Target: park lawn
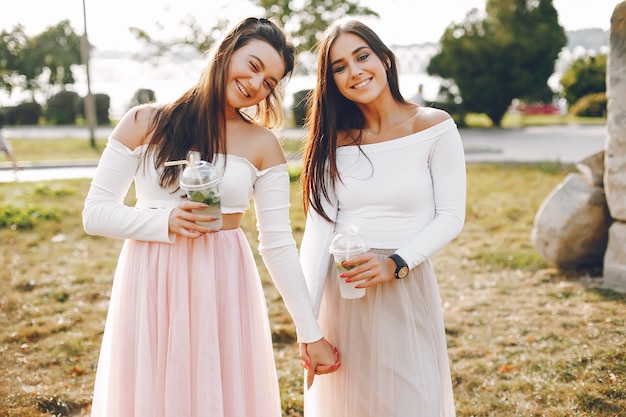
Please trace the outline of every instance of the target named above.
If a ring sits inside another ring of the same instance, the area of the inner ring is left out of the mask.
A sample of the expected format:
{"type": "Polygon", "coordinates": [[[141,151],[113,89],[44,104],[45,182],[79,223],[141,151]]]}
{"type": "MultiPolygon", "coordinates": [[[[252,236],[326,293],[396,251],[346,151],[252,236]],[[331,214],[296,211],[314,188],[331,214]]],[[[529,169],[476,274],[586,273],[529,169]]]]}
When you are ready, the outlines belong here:
{"type": "Polygon", "coordinates": [[[15,157],[20,161],[34,161],[32,162],[47,161],[76,160],[98,160],[106,143],[106,138],[100,138],[96,139],[96,148],[92,147],[88,139],[64,138],[62,139],[27,139],[11,140],[11,144],[13,148],[15,157]]]}
{"type": "MultiPolygon", "coordinates": [[[[534,164],[468,164],[467,224],[459,237],[433,258],[440,286],[458,416],[546,417],[567,416],[618,416],[626,409],[625,296],[599,287],[598,271],[562,272],[548,267],[533,247],[530,236],[534,214],[545,197],[573,168],[555,163],[534,164]]],[[[13,417],[66,416],[88,415],[99,349],[114,270],[122,241],[85,235],[80,215],[89,179],[25,183],[0,183],[0,238],[3,244],[0,288],[0,415],[13,417]]],[[[302,375],[293,325],[257,256],[266,292],[285,416],[302,416],[302,375]]],[[[300,241],[304,224],[298,183],[293,183],[291,220],[296,239],[300,241]]],[[[253,248],[257,248],[253,215],[247,214],[243,224],[253,248]]]]}

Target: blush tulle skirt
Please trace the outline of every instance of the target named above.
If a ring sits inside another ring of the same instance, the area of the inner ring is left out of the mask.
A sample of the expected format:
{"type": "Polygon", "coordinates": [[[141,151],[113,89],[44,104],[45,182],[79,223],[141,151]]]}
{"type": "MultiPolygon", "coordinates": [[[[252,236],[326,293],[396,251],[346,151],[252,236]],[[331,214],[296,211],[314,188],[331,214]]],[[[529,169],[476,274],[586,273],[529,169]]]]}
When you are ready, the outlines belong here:
{"type": "Polygon", "coordinates": [[[197,239],[178,238],[174,244],[168,244],[127,240],[123,247],[114,279],[97,371],[91,417],[280,417],[281,409],[266,303],[254,258],[245,236],[240,228],[206,235],[197,239]]]}
{"type": "MultiPolygon", "coordinates": [[[[455,410],[441,303],[435,273],[429,260],[412,269],[406,278],[367,289],[365,297],[357,299],[342,299],[340,294],[334,265],[329,265],[322,301],[319,320],[325,335],[341,352],[342,367],[334,373],[317,377],[311,389],[305,392],[305,417],[455,417],[455,410]]],[[[388,256],[393,250],[372,250],[382,256],[388,256]]]]}

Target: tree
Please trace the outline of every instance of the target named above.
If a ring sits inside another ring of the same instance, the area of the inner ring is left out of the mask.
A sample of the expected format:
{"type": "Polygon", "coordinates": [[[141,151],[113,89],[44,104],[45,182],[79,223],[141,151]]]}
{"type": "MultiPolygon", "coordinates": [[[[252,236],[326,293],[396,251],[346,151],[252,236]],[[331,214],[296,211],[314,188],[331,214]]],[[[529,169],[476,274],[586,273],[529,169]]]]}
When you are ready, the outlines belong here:
{"type": "Polygon", "coordinates": [[[22,25],[18,25],[10,32],[3,30],[0,34],[0,89],[7,91],[10,96],[14,87],[20,83],[20,75],[23,64],[24,51],[26,47],[28,40],[22,25]]]}
{"type": "Polygon", "coordinates": [[[552,0],[488,0],[484,17],[475,9],[469,12],[462,23],[448,26],[441,39],[441,51],[430,60],[427,72],[455,82],[465,111],[484,113],[490,118],[495,126],[499,126],[513,98],[544,95],[549,77],[553,74],[556,59],[567,41],[564,30],[558,23],[558,15],[552,4],[552,0]]]}
{"type": "Polygon", "coordinates": [[[320,33],[334,21],[346,15],[355,16],[372,16],[379,17],[378,13],[367,7],[360,5],[358,0],[304,0],[300,2],[294,2],[290,0],[256,0],[256,4],[266,10],[269,16],[277,18],[290,34],[299,52],[311,50],[319,37],[320,33]]]}
{"type": "Polygon", "coordinates": [[[564,97],[570,106],[574,105],[581,98],[589,94],[606,92],[606,79],[607,57],[606,53],[595,56],[589,55],[581,57],[572,62],[564,72],[560,80],[564,97]]]}
{"type": "Polygon", "coordinates": [[[68,20],[63,20],[56,25],[47,29],[47,30],[30,40],[27,51],[27,56],[29,65],[26,69],[32,69],[32,76],[29,81],[37,80],[42,75],[47,76],[47,80],[37,86],[44,90],[47,86],[63,88],[65,85],[74,84],[75,80],[71,69],[72,65],[81,65],[81,37],[74,30],[68,20]]]}
{"type": "Polygon", "coordinates": [[[49,94],[50,87],[58,87],[62,89],[65,85],[74,83],[71,66],[81,64],[80,36],[75,33],[68,20],[64,20],[33,38],[27,38],[21,25],[16,26],[12,32],[3,31],[0,35],[0,87],[10,93],[17,87],[31,92],[33,96],[36,91],[42,91],[49,94]]]}

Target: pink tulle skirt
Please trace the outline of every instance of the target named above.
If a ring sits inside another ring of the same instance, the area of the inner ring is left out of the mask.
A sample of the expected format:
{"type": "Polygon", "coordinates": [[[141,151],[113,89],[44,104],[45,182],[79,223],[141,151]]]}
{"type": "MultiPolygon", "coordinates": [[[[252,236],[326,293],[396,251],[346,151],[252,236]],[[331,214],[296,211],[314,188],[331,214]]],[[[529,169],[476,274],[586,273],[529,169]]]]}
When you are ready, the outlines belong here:
{"type": "Polygon", "coordinates": [[[266,304],[256,265],[249,245],[241,228],[206,235],[197,239],[178,238],[174,244],[168,244],[128,240],[123,247],[115,275],[97,371],[91,417],[277,417],[282,414],[266,304]]]}
{"type": "MultiPolygon", "coordinates": [[[[455,417],[455,410],[442,311],[436,277],[429,260],[414,268],[406,278],[367,289],[366,295],[358,299],[343,299],[340,295],[337,276],[334,265],[330,265],[323,295],[319,320],[325,336],[336,344],[341,354],[342,367],[334,373],[317,377],[311,389],[305,393],[305,417],[455,417]]],[[[382,256],[392,254],[393,250],[372,250],[382,256]]]]}

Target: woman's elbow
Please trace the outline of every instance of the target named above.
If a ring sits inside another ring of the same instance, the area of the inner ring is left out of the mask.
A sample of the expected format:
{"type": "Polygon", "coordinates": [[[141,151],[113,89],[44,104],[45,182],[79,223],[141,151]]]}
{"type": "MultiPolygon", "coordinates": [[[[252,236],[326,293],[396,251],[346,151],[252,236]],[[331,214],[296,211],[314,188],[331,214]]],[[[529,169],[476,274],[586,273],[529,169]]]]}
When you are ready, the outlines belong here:
{"type": "Polygon", "coordinates": [[[98,231],[98,224],[95,220],[95,208],[87,203],[82,212],[82,223],[84,231],[89,235],[95,235],[99,234],[98,231]]]}

